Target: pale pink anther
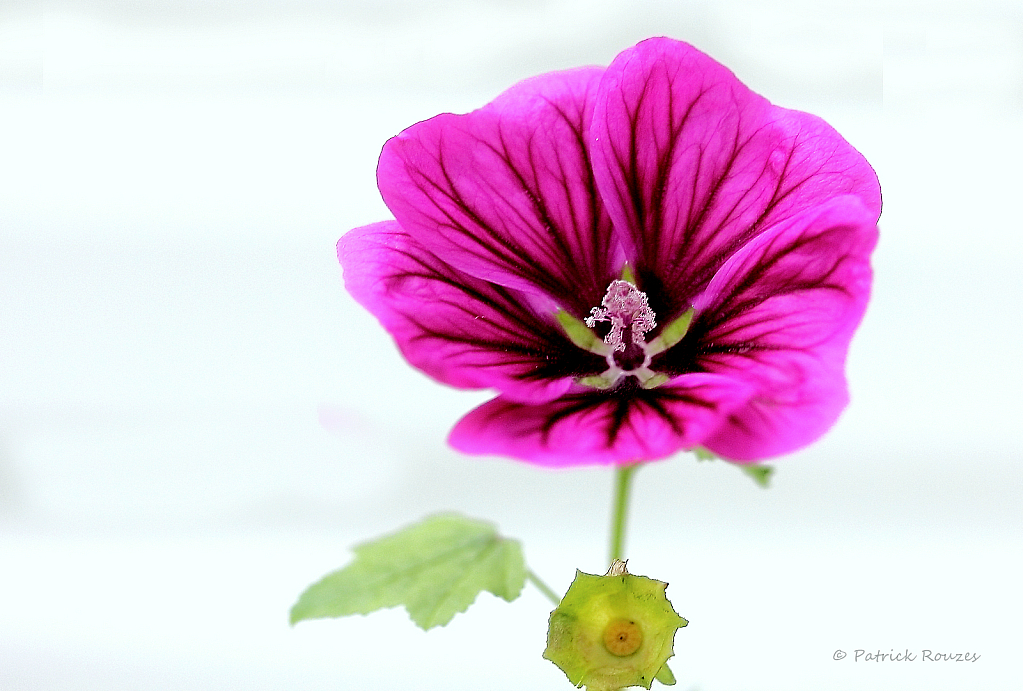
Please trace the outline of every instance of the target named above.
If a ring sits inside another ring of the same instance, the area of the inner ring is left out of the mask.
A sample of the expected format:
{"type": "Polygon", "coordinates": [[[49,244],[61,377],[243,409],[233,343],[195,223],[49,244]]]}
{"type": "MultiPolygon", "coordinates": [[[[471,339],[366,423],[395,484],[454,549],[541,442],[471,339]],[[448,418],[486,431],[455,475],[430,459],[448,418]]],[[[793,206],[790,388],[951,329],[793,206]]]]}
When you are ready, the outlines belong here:
{"type": "Polygon", "coordinates": [[[614,280],[609,286],[601,302],[602,306],[591,308],[591,314],[584,322],[592,329],[597,322],[611,322],[611,329],[603,341],[616,352],[624,351],[626,347],[623,337],[623,332],[628,326],[631,331],[631,342],[641,346],[645,343],[645,334],[656,327],[655,314],[649,306],[647,295],[630,282],[623,280],[614,280]]]}

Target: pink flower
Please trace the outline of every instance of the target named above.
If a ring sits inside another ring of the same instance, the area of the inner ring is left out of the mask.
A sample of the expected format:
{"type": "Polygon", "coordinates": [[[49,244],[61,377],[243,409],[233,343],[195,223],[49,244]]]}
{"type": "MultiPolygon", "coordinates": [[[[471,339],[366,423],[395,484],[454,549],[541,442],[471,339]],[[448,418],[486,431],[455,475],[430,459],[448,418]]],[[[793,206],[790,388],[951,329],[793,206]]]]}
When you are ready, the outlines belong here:
{"type": "Polygon", "coordinates": [[[449,437],[453,447],[468,453],[502,454],[549,466],[652,460],[701,445],[730,460],[753,461],[794,450],[813,441],[832,425],[848,401],[844,369],[848,344],[868,301],[881,193],[867,160],[816,116],[772,106],[719,64],[685,43],[655,37],[622,52],[608,68],[590,67],[543,75],[518,83],[487,106],[466,115],[443,114],[412,126],[384,144],[377,172],[380,192],[396,219],[356,229],[342,237],[337,248],[349,292],[381,321],[411,363],[443,383],[462,388],[495,388],[500,394],[459,421],[449,437]]]}

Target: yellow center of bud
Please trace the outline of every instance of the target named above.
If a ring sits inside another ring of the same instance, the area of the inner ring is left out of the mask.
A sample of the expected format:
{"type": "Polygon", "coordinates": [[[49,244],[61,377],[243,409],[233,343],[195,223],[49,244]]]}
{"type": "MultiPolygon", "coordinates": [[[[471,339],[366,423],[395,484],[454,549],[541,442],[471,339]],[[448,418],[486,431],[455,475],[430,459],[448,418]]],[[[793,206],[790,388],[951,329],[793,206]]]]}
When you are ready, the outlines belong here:
{"type": "Polygon", "coordinates": [[[631,655],[639,649],[643,642],[643,632],[636,622],[628,619],[615,619],[606,626],[603,633],[603,643],[606,650],[613,655],[623,657],[631,655]]]}

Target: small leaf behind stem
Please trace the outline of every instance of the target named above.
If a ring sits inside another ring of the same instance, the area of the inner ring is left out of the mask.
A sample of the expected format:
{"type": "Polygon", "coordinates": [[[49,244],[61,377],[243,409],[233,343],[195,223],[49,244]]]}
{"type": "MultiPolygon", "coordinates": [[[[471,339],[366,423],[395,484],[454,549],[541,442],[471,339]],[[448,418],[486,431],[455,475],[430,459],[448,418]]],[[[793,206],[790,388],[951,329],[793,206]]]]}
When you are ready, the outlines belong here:
{"type": "Polygon", "coordinates": [[[753,464],[741,466],[742,471],[754,480],[760,487],[765,488],[769,487],[771,477],[774,471],[772,466],[753,464]]]}
{"type": "MultiPolygon", "coordinates": [[[[763,488],[769,488],[771,478],[774,472],[774,467],[761,464],[748,464],[730,463],[737,466],[759,486],[763,488]]],[[[698,461],[722,460],[716,454],[702,447],[695,447],[692,451],[698,461]]]]}
{"type": "Polygon", "coordinates": [[[429,517],[397,532],[354,547],[355,559],[351,564],[328,575],[304,591],[290,612],[291,624],[307,619],[365,614],[380,609],[404,605],[413,621],[423,629],[446,625],[457,613],[465,611],[483,589],[510,602],[518,597],[523,587],[527,573],[520,542],[499,536],[493,524],[454,514],[442,514],[429,517]]]}

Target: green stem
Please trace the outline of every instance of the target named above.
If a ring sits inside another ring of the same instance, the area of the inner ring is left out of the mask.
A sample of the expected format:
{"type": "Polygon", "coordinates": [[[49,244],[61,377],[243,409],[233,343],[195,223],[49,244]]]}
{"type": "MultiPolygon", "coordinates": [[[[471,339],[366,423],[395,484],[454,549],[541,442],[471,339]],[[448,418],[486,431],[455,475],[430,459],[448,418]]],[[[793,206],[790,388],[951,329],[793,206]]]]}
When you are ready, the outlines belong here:
{"type": "Polygon", "coordinates": [[[636,464],[620,466],[616,469],[616,481],[614,505],[611,527],[610,552],[609,563],[617,559],[622,559],[624,552],[624,540],[626,517],[628,508],[629,492],[632,475],[641,466],[637,462],[636,464]]]}
{"type": "Polygon", "coordinates": [[[561,598],[541,579],[530,569],[528,570],[526,575],[528,580],[542,593],[557,607],[560,603],[561,598]]]}

